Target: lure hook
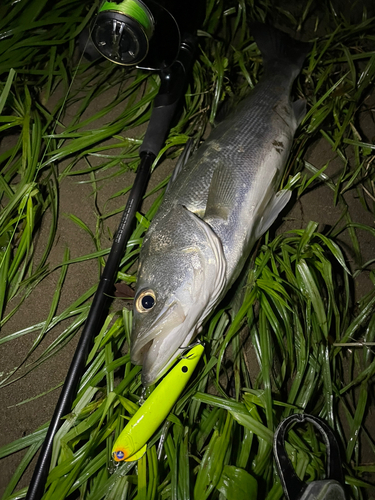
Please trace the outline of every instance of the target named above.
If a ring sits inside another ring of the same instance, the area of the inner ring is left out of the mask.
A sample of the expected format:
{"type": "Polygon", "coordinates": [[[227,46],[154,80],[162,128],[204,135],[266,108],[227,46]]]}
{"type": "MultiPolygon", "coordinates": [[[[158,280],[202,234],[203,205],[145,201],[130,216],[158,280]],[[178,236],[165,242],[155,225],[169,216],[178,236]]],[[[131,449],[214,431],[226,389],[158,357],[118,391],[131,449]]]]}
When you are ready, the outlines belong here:
{"type": "MultiPolygon", "coordinates": [[[[197,346],[200,345],[205,346],[205,344],[199,340],[198,340],[187,346],[181,346],[178,348],[182,350],[185,352],[192,349],[192,348],[197,346]]],[[[188,356],[186,356],[183,354],[182,353],[181,359],[189,359],[189,357],[193,354],[189,354],[188,356]]]]}

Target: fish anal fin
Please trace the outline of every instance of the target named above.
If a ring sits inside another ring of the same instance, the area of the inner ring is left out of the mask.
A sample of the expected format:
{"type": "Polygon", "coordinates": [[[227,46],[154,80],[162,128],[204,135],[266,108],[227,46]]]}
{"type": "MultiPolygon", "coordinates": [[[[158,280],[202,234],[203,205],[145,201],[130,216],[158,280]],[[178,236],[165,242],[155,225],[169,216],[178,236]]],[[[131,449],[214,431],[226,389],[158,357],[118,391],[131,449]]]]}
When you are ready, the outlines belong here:
{"type": "Polygon", "coordinates": [[[263,213],[257,226],[255,237],[256,240],[260,238],[271,226],[274,222],[279,214],[290,200],[291,194],[291,190],[281,190],[276,194],[268,204],[265,209],[263,213]]]}
{"type": "Polygon", "coordinates": [[[134,454],[124,460],[124,461],[129,462],[137,461],[141,458],[143,457],[143,456],[146,452],[147,448],[147,444],[146,443],[143,447],[134,454]]]}

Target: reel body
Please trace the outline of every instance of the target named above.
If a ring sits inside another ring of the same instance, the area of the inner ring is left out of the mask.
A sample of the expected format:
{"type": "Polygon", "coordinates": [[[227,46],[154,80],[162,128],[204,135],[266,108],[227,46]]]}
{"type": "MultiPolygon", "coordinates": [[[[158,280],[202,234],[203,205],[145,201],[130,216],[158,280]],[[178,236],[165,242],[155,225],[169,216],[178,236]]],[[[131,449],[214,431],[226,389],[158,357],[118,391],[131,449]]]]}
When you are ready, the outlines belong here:
{"type": "Polygon", "coordinates": [[[159,71],[168,68],[176,59],[180,48],[181,38],[185,32],[194,32],[202,18],[202,15],[197,15],[201,10],[198,0],[191,1],[163,0],[159,1],[149,0],[115,0],[113,1],[104,1],[91,25],[91,40],[97,52],[114,63],[125,66],[136,66],[142,69],[159,71]]]}

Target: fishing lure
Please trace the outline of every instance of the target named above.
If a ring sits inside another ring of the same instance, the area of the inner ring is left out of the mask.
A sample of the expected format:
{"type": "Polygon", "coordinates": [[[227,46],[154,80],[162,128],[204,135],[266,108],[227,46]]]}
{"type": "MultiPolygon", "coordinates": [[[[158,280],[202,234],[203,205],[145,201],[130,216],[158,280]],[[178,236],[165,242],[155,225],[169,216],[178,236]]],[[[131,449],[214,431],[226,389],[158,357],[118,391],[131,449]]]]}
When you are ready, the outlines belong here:
{"type": "Polygon", "coordinates": [[[146,451],[148,441],[167,416],[188,382],[205,349],[202,344],[196,344],[165,377],[130,420],[114,444],[112,451],[112,457],[116,462],[125,461],[135,461],[140,459],[146,451]]]}

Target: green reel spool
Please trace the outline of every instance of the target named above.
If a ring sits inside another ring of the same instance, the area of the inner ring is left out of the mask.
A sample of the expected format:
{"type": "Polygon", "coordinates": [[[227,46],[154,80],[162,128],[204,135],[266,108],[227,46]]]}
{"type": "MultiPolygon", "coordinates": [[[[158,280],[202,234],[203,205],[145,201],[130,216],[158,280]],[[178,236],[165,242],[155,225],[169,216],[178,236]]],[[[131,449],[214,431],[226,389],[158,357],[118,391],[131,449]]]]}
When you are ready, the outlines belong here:
{"type": "Polygon", "coordinates": [[[153,36],[155,25],[155,21],[152,12],[145,3],[139,0],[123,0],[121,1],[105,1],[100,8],[99,12],[92,29],[91,38],[98,51],[105,57],[114,63],[127,66],[139,64],[148,54],[149,46],[149,41],[153,36]]]}

